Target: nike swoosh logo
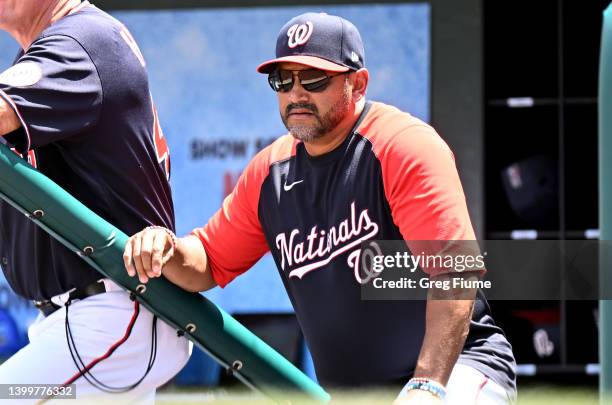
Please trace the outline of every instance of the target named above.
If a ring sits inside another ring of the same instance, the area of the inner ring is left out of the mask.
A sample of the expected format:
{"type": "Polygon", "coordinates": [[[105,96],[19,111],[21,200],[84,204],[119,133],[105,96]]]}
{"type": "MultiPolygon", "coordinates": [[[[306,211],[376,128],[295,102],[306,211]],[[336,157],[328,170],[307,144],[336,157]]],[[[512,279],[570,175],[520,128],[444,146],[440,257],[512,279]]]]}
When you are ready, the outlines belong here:
{"type": "Polygon", "coordinates": [[[286,184],[286,182],[284,183],[283,188],[285,192],[287,192],[289,191],[296,185],[303,182],[305,180],[301,179],[303,180],[296,181],[292,183],[289,185],[286,184]]]}

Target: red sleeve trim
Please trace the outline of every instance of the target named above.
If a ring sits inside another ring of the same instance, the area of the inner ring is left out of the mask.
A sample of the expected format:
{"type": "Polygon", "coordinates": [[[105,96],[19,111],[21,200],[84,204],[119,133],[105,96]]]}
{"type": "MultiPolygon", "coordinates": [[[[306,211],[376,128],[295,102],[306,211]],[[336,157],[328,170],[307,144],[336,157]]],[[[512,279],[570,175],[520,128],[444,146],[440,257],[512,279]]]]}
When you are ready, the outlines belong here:
{"type": "Polygon", "coordinates": [[[262,186],[269,174],[269,168],[274,163],[294,156],[297,142],[289,135],[285,135],[263,150],[254,157],[242,173],[234,190],[224,201],[222,206],[208,222],[204,227],[193,229],[192,234],[198,237],[202,243],[207,254],[213,278],[219,286],[223,287],[235,278],[249,269],[269,250],[267,243],[258,215],[259,202],[262,186]]]}
{"type": "Polygon", "coordinates": [[[9,95],[2,90],[0,90],[0,96],[11,108],[15,113],[19,120],[23,128],[27,138],[26,149],[18,152],[25,154],[30,150],[31,146],[31,139],[28,126],[22,116],[17,106],[9,95]]]}
{"type": "Polygon", "coordinates": [[[373,152],[381,164],[384,191],[391,210],[393,220],[411,249],[429,245],[416,242],[423,241],[466,241],[475,240],[475,235],[471,224],[463,190],[451,150],[432,127],[418,119],[393,107],[374,102],[369,112],[357,131],[372,143],[373,152]],[[411,246],[411,240],[416,245],[411,246]]]}

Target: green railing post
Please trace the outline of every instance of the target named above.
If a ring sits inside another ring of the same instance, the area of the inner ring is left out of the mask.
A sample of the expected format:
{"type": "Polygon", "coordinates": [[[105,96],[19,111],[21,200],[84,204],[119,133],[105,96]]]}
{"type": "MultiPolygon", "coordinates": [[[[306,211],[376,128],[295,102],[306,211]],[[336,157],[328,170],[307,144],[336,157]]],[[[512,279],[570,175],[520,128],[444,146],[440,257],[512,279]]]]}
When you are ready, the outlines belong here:
{"type": "Polygon", "coordinates": [[[599,330],[600,386],[600,404],[612,405],[612,301],[606,299],[611,297],[612,283],[612,258],[609,251],[609,244],[612,239],[612,4],[604,12],[602,34],[599,79],[599,190],[599,217],[600,239],[602,243],[600,251],[600,289],[601,293],[599,330]]]}

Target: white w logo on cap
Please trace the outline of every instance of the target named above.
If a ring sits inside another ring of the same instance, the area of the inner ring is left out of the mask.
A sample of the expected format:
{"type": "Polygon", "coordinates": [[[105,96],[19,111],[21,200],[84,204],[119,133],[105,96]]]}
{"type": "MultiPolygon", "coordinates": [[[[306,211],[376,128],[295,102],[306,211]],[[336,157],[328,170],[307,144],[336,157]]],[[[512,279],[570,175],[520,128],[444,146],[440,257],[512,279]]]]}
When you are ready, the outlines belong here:
{"type": "Polygon", "coordinates": [[[312,34],[313,30],[313,23],[309,21],[304,24],[296,24],[290,27],[287,32],[287,36],[289,37],[288,44],[289,48],[294,48],[300,45],[304,45],[308,40],[312,34]]]}

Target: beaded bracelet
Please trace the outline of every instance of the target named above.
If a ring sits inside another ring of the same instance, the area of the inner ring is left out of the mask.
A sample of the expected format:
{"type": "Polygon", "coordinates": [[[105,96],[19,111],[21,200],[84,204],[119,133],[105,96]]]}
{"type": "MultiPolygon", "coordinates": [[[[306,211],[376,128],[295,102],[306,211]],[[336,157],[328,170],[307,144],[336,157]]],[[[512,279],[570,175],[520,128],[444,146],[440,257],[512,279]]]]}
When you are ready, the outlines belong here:
{"type": "Polygon", "coordinates": [[[414,390],[415,389],[427,391],[431,393],[443,401],[446,395],[446,391],[445,387],[441,384],[435,381],[425,378],[413,378],[409,380],[406,386],[406,391],[414,390]]]}
{"type": "Polygon", "coordinates": [[[176,251],[177,243],[177,238],[175,234],[169,229],[161,226],[153,225],[154,226],[149,226],[145,228],[145,230],[150,229],[157,229],[165,231],[170,238],[171,240],[173,250],[176,251]]]}

